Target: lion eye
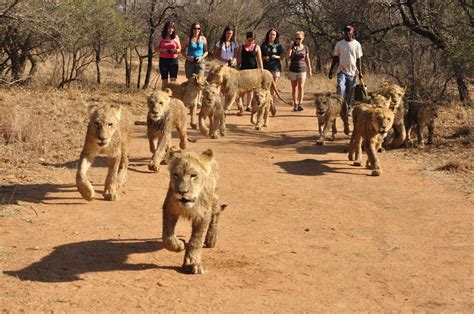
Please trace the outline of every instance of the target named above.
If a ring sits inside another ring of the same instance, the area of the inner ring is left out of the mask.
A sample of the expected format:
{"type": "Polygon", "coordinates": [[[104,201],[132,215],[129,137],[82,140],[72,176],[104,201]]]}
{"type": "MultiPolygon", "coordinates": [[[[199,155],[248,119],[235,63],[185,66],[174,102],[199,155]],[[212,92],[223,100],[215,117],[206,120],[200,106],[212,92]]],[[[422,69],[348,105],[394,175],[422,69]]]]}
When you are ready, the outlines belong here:
{"type": "Polygon", "coordinates": [[[113,125],[113,123],[109,123],[108,126],[109,127],[111,128],[113,125]]]}
{"type": "Polygon", "coordinates": [[[173,176],[176,180],[177,179],[179,178],[179,175],[176,173],[174,173],[173,176]]]}
{"type": "Polygon", "coordinates": [[[197,174],[191,174],[191,176],[190,174],[191,178],[196,178],[197,176],[197,174]]]}

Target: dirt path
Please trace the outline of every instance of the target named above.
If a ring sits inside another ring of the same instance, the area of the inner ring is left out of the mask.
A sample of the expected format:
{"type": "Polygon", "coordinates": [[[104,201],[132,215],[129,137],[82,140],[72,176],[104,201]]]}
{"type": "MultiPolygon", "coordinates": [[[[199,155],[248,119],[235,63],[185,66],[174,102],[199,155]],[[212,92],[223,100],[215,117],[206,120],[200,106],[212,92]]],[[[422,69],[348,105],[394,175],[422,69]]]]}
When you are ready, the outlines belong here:
{"type": "MultiPolygon", "coordinates": [[[[165,251],[161,245],[161,208],[168,182],[168,174],[164,165],[158,174],[149,173],[146,166],[149,156],[144,126],[137,126],[131,152],[129,179],[120,201],[111,203],[98,199],[91,203],[83,201],[73,185],[76,170],[61,168],[43,170],[47,184],[17,186],[15,195],[21,206],[11,206],[0,220],[0,291],[0,309],[9,311],[139,311],[246,312],[375,311],[400,310],[470,312],[474,311],[473,278],[473,203],[463,194],[450,189],[449,184],[418,174],[417,165],[402,163],[388,153],[380,156],[384,174],[380,177],[370,177],[368,169],[351,166],[342,150],[348,139],[340,138],[324,147],[314,146],[316,122],[313,108],[294,114],[290,107],[280,104],[277,117],[271,119],[270,129],[261,132],[251,129],[248,117],[228,116],[228,136],[219,140],[202,139],[194,130],[190,135],[200,140],[189,148],[198,151],[212,147],[220,166],[220,196],[229,206],[222,215],[219,239],[216,248],[203,250],[203,260],[210,272],[199,276],[182,274],[179,270],[184,254],[165,251]]],[[[99,162],[89,173],[98,192],[102,190],[105,170],[99,162]]],[[[190,228],[186,221],[178,223],[178,234],[188,239],[190,228]]]]}

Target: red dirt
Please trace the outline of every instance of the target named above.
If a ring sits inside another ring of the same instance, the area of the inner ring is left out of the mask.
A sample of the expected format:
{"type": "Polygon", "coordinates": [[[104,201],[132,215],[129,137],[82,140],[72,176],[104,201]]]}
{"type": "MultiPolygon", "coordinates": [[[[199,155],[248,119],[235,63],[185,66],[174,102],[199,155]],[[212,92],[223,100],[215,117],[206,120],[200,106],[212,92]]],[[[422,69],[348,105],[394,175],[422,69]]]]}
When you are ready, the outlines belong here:
{"type": "MultiPolygon", "coordinates": [[[[420,174],[419,165],[396,159],[390,152],[380,155],[383,172],[382,177],[371,177],[368,169],[351,165],[343,151],[348,139],[342,136],[323,147],[314,145],[316,124],[313,107],[308,106],[304,112],[293,113],[290,107],[279,103],[278,113],[265,131],[254,131],[248,117],[228,116],[227,136],[218,140],[204,139],[194,129],[188,132],[199,141],[188,146],[192,150],[213,149],[220,167],[220,198],[230,206],[222,213],[219,238],[215,249],[203,249],[203,260],[209,272],[204,275],[189,275],[179,272],[184,253],[172,253],[161,248],[161,209],[168,183],[167,168],[163,166],[158,174],[148,172],[147,163],[150,156],[144,126],[137,126],[131,149],[130,177],[118,202],[105,202],[100,197],[105,177],[104,161],[100,159],[88,174],[100,195],[90,204],[81,198],[74,185],[75,171],[73,162],[69,167],[45,168],[42,173],[47,177],[42,184],[18,185],[13,192],[18,205],[4,205],[0,222],[1,311],[96,311],[118,312],[144,311],[241,312],[398,311],[473,312],[473,199],[454,189],[448,181],[420,174]]],[[[190,233],[189,222],[179,221],[176,233],[187,240],[190,233]]]]}

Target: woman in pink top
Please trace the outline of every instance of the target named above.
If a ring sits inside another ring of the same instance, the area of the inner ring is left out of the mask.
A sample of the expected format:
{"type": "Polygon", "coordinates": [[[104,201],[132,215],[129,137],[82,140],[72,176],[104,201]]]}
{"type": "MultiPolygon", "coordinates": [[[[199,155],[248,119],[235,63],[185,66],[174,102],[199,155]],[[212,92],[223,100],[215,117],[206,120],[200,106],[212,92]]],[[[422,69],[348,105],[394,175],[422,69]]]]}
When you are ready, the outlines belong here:
{"type": "Polygon", "coordinates": [[[181,51],[181,47],[179,38],[176,34],[173,22],[168,21],[165,24],[161,34],[160,40],[155,42],[155,52],[159,52],[159,68],[162,79],[162,88],[165,88],[169,81],[169,76],[171,81],[176,81],[178,72],[179,65],[179,61],[178,56],[181,51]]]}

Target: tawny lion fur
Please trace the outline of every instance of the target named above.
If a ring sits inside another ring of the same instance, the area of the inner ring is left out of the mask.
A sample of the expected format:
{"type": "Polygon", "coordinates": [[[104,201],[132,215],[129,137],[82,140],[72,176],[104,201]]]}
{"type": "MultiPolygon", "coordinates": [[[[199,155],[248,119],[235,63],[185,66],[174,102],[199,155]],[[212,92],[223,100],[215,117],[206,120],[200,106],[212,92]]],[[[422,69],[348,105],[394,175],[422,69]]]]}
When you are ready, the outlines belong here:
{"type": "Polygon", "coordinates": [[[408,101],[408,112],[406,116],[405,122],[407,135],[406,140],[406,146],[412,146],[411,136],[411,132],[412,128],[416,126],[416,130],[418,146],[424,146],[423,131],[425,125],[428,129],[428,139],[427,144],[429,145],[433,143],[433,139],[435,128],[435,120],[438,116],[437,104],[433,102],[429,101],[421,102],[423,101],[408,101]]]}
{"type": "Polygon", "coordinates": [[[376,147],[381,141],[393,124],[394,114],[390,109],[360,105],[355,107],[352,114],[353,116],[354,129],[351,137],[348,160],[354,160],[354,165],[361,166],[361,155],[362,151],[361,146],[362,139],[363,139],[364,147],[368,158],[367,167],[371,167],[373,176],[379,176],[382,172],[379,162],[376,155],[376,147]]]}
{"type": "Polygon", "coordinates": [[[154,171],[158,171],[160,163],[165,159],[170,143],[172,130],[174,127],[178,131],[180,139],[180,148],[185,149],[187,144],[186,119],[186,109],[182,101],[175,98],[171,98],[173,92],[167,88],[163,91],[155,91],[149,96],[147,102],[148,106],[147,123],[147,134],[149,141],[149,150],[153,154],[148,166],[149,170],[154,171]]]}
{"type": "Polygon", "coordinates": [[[260,130],[263,127],[269,127],[269,113],[273,104],[273,98],[270,91],[262,88],[258,88],[254,90],[254,94],[252,99],[251,114],[251,122],[255,127],[256,130],[260,130]],[[257,116],[255,122],[255,115],[257,116]]]}
{"type": "Polygon", "coordinates": [[[397,148],[401,146],[404,142],[406,138],[406,131],[404,123],[405,109],[403,102],[403,98],[407,89],[396,84],[387,84],[379,91],[375,93],[386,97],[391,99],[390,109],[394,112],[394,119],[393,126],[391,131],[384,141],[384,146],[388,148],[397,148]]]}
{"type": "Polygon", "coordinates": [[[83,149],[80,156],[76,178],[76,183],[78,190],[84,199],[88,201],[92,201],[95,193],[92,185],[87,178],[87,173],[97,155],[103,155],[107,156],[108,162],[108,170],[103,195],[106,200],[113,201],[119,198],[118,190],[122,187],[126,180],[128,163],[128,154],[129,144],[132,132],[132,117],[126,108],[119,105],[111,105],[93,105],[89,107],[90,120],[89,121],[83,149]]]}
{"type": "Polygon", "coordinates": [[[221,89],[225,97],[225,103],[224,108],[226,112],[231,108],[234,102],[238,101],[239,114],[243,114],[243,107],[239,96],[243,93],[252,91],[253,89],[260,88],[267,90],[273,89],[278,98],[284,102],[289,104],[288,102],[282,99],[274,82],[273,77],[270,71],[263,69],[238,70],[225,66],[217,66],[210,69],[207,79],[208,83],[213,83],[221,86],[221,89]]]}
{"type": "Polygon", "coordinates": [[[203,92],[202,105],[199,115],[199,128],[201,132],[204,136],[210,136],[210,138],[215,139],[219,138],[217,131],[219,131],[222,136],[225,136],[225,117],[221,94],[220,95],[220,90],[217,85],[213,84],[209,84],[205,88],[203,92]],[[209,129],[206,127],[205,120],[207,118],[209,118],[209,129]]]}
{"type": "Polygon", "coordinates": [[[199,99],[201,92],[207,84],[206,79],[194,74],[193,77],[182,83],[172,82],[168,83],[163,87],[168,88],[172,91],[172,97],[175,98],[180,99],[190,111],[191,120],[190,125],[192,129],[197,129],[197,103],[199,99]]]}
{"type": "Polygon", "coordinates": [[[340,115],[343,121],[344,125],[344,132],[347,136],[350,132],[349,127],[347,112],[344,108],[345,102],[343,97],[339,95],[330,93],[322,95],[320,94],[315,94],[316,113],[318,120],[318,127],[320,135],[317,141],[317,145],[324,145],[329,130],[332,129],[332,135],[330,139],[333,140],[335,139],[337,132],[336,122],[336,118],[340,115]]]}
{"type": "Polygon", "coordinates": [[[165,248],[171,251],[178,252],[186,250],[182,267],[186,273],[201,274],[206,271],[201,259],[201,255],[203,246],[211,248],[215,246],[217,239],[218,225],[220,213],[227,205],[219,205],[219,198],[217,193],[218,177],[218,167],[212,151],[209,149],[200,154],[195,152],[186,152],[176,151],[171,147],[169,157],[170,185],[163,206],[163,243],[165,248]],[[190,219],[192,223],[192,233],[188,243],[177,238],[175,234],[175,226],[180,217],[190,219]]]}

